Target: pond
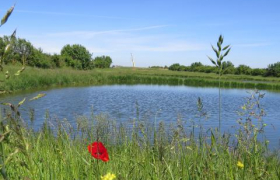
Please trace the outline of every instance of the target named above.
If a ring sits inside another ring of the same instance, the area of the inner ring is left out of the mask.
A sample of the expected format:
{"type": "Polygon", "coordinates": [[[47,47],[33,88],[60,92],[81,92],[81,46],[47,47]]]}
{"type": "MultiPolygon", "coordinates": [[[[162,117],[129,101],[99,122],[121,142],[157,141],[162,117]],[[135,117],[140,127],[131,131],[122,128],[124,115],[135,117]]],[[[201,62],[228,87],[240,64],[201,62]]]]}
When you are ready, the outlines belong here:
{"type": "MultiPolygon", "coordinates": [[[[34,109],[34,129],[41,127],[46,117],[46,111],[53,118],[61,119],[65,118],[71,123],[75,123],[75,117],[82,115],[90,117],[92,113],[96,115],[105,113],[111,118],[119,122],[125,122],[137,119],[155,122],[163,121],[165,124],[176,123],[178,119],[185,121],[194,122],[198,125],[199,119],[205,129],[218,127],[218,114],[219,110],[218,99],[218,88],[208,88],[181,86],[153,85],[106,85],[108,86],[76,87],[25,93],[18,95],[11,95],[0,98],[0,102],[10,102],[16,104],[24,98],[30,99],[40,93],[46,93],[46,96],[35,101],[26,101],[22,107],[20,107],[23,119],[29,119],[29,115],[30,109],[34,109]],[[207,113],[207,118],[199,118],[197,102],[198,98],[201,98],[203,105],[203,112],[207,113]]],[[[249,90],[241,89],[221,89],[222,107],[222,131],[232,132],[235,126],[237,126],[237,121],[240,117],[237,112],[242,110],[242,106],[246,103],[246,97],[250,97],[249,90]]],[[[270,147],[279,148],[280,128],[280,93],[265,91],[260,91],[266,95],[259,101],[267,114],[262,118],[267,125],[265,128],[265,136],[270,142],[270,147]]]]}

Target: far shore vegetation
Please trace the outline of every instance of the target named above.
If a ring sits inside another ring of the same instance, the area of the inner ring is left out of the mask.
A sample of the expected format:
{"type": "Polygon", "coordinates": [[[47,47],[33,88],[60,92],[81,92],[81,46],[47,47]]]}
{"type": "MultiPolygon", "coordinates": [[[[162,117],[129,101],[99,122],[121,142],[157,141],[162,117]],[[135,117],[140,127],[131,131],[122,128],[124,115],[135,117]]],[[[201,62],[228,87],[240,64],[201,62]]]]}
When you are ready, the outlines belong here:
{"type": "MultiPolygon", "coordinates": [[[[96,68],[89,70],[78,70],[67,67],[50,69],[45,69],[27,66],[24,71],[18,76],[12,76],[6,80],[4,74],[0,77],[3,82],[0,84],[0,88],[4,93],[18,92],[24,90],[28,90],[53,87],[78,86],[83,85],[130,84],[144,84],[177,85],[202,86],[209,87],[219,87],[219,76],[215,73],[211,73],[171,71],[163,68],[134,68],[126,67],[104,68],[105,69],[96,68]]],[[[280,90],[280,79],[275,77],[268,77],[244,75],[238,75],[226,74],[221,77],[221,87],[226,88],[239,88],[275,90],[275,91],[280,90]]],[[[16,74],[21,67],[22,66],[10,65],[6,65],[5,70],[12,74],[16,74]]]]}
{"type": "MultiPolygon", "coordinates": [[[[93,58],[91,53],[84,46],[76,44],[72,45],[65,45],[62,49],[60,54],[52,54],[44,53],[42,49],[37,49],[28,41],[24,39],[13,37],[5,36],[0,38],[0,54],[5,65],[4,72],[0,78],[1,82],[0,89],[3,93],[25,90],[52,87],[84,85],[111,84],[157,84],[180,85],[219,87],[219,69],[214,66],[204,65],[200,62],[194,62],[189,66],[181,65],[177,63],[167,66],[152,66],[148,68],[124,67],[113,65],[113,61],[110,57],[105,55],[93,58]],[[6,46],[10,46],[7,52],[6,46]]],[[[243,88],[276,90],[280,90],[280,62],[269,64],[267,68],[260,69],[260,68],[253,69],[245,65],[240,65],[235,67],[233,63],[229,61],[222,61],[221,68],[223,71],[220,86],[224,88],[243,88]]]]}

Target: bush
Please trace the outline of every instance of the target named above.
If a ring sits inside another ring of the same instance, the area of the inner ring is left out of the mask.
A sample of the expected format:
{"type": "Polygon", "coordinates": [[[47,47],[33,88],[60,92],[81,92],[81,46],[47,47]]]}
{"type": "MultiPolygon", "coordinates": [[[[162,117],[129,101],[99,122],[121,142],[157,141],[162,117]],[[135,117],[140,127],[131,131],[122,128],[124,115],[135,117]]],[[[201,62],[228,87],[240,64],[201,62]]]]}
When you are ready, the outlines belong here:
{"type": "Polygon", "coordinates": [[[178,63],[174,63],[176,64],[172,64],[171,67],[170,65],[168,69],[174,71],[178,71],[180,67],[180,64],[178,63]]]}
{"type": "Polygon", "coordinates": [[[78,44],[70,45],[68,44],[62,48],[61,53],[62,56],[66,56],[71,57],[74,61],[75,62],[71,63],[72,68],[73,66],[77,68],[78,67],[79,67],[81,63],[82,70],[83,69],[89,69],[90,61],[91,63],[91,58],[92,54],[83,46],[78,44]]]}
{"type": "Polygon", "coordinates": [[[243,65],[239,65],[236,69],[235,74],[242,75],[240,74],[251,75],[252,70],[249,66],[243,65]]]}
{"type": "Polygon", "coordinates": [[[93,61],[93,66],[96,68],[110,68],[110,67],[112,63],[112,59],[108,56],[99,56],[101,57],[96,57],[93,61]]]}
{"type": "Polygon", "coordinates": [[[269,76],[280,77],[280,62],[276,62],[278,63],[270,64],[269,63],[267,70],[265,74],[265,76],[269,76]]]}
{"type": "Polygon", "coordinates": [[[60,55],[54,54],[55,55],[51,56],[51,59],[53,63],[54,63],[56,67],[60,68],[64,66],[65,66],[65,61],[64,60],[60,55]]]}
{"type": "Polygon", "coordinates": [[[253,68],[251,74],[254,76],[264,76],[266,72],[266,70],[265,69],[255,68],[254,70],[253,68]]]}

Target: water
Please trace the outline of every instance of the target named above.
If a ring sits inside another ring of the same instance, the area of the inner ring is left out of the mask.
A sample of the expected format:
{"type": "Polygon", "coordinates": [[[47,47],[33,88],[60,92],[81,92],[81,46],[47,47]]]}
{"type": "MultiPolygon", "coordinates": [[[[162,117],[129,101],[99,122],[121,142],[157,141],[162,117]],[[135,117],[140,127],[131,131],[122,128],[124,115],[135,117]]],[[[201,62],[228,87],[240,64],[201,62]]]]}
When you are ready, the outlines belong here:
{"type": "MultiPolygon", "coordinates": [[[[204,109],[207,113],[208,119],[201,118],[205,129],[218,127],[218,88],[203,88],[182,86],[134,85],[111,85],[109,86],[75,87],[71,88],[55,89],[2,97],[0,98],[0,102],[10,102],[16,104],[25,97],[29,99],[35,96],[39,93],[46,93],[46,96],[35,101],[26,101],[20,110],[24,119],[29,119],[29,109],[32,108],[35,110],[35,117],[34,128],[37,129],[43,125],[47,110],[52,118],[62,119],[65,118],[72,123],[76,122],[74,118],[81,115],[90,116],[92,112],[96,115],[103,113],[108,114],[110,118],[115,119],[119,122],[124,121],[129,121],[133,119],[147,120],[153,122],[165,121],[165,124],[172,123],[176,123],[177,119],[190,122],[192,121],[199,122],[197,107],[197,100],[199,96],[202,100],[204,109]]],[[[266,94],[261,103],[267,114],[263,119],[267,126],[265,130],[265,134],[270,143],[270,147],[279,148],[280,128],[280,93],[275,92],[261,91],[266,94]]],[[[233,131],[233,126],[237,126],[237,119],[240,117],[236,112],[241,110],[241,106],[246,102],[245,98],[251,96],[246,92],[249,90],[235,89],[222,89],[222,131],[233,131]]]]}

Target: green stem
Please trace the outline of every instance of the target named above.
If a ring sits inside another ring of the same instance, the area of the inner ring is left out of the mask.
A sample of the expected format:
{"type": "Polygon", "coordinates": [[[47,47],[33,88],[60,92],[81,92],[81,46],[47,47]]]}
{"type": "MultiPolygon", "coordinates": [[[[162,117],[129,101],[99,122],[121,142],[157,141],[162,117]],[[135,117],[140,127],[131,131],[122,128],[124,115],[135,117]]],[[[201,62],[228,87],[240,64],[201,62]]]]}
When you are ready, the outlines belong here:
{"type": "Polygon", "coordinates": [[[221,89],[220,85],[221,77],[221,69],[219,72],[219,132],[221,136],[221,89]]]}
{"type": "MultiPolygon", "coordinates": [[[[1,152],[0,157],[0,165],[2,165],[1,172],[2,177],[6,180],[8,180],[8,179],[4,163],[4,153],[3,142],[1,142],[0,145],[0,154],[1,152]]],[[[1,127],[0,129],[0,133],[1,135],[4,131],[4,126],[2,122],[0,123],[1,127]]]]}
{"type": "Polygon", "coordinates": [[[5,167],[4,162],[4,154],[3,145],[1,142],[0,147],[1,154],[0,159],[0,164],[2,165],[1,172],[2,175],[5,180],[8,180],[8,177],[7,176],[5,167]]]}

